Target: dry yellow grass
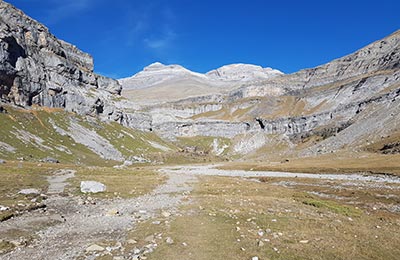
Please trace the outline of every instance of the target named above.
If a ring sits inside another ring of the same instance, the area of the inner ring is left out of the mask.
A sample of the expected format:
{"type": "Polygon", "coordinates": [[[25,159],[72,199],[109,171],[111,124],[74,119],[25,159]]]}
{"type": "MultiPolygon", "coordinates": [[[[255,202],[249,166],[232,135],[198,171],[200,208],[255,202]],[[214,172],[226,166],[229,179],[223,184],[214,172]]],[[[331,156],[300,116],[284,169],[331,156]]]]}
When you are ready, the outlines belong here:
{"type": "Polygon", "coordinates": [[[234,162],[220,168],[226,169],[263,170],[297,172],[318,173],[347,173],[362,172],[382,174],[382,173],[400,175],[400,154],[385,155],[372,153],[347,154],[344,152],[340,153],[323,155],[316,157],[294,158],[289,158],[288,161],[282,160],[282,158],[278,161],[248,162],[234,162]]]}
{"type": "Polygon", "coordinates": [[[155,252],[147,255],[147,259],[202,259],[251,259],[254,255],[262,259],[396,259],[400,252],[398,245],[400,238],[397,234],[400,230],[399,215],[382,209],[372,210],[371,205],[394,202],[378,196],[386,193],[398,196],[400,192],[381,189],[358,189],[354,192],[349,189],[344,189],[339,193],[334,187],[339,183],[330,183],[331,187],[310,186],[310,184],[327,184],[312,180],[296,180],[298,185],[288,188],[275,185],[280,179],[272,179],[265,182],[259,182],[223,177],[203,177],[192,194],[193,203],[182,208],[184,215],[176,217],[169,225],[162,222],[166,219],[160,219],[162,224],[154,225],[149,222],[142,223],[130,234],[130,238],[135,238],[140,246],[146,245],[144,238],[150,235],[162,233],[163,238],[156,241],[158,246],[155,252]],[[346,199],[320,198],[314,195],[309,195],[308,192],[319,192],[334,196],[339,196],[346,199]],[[165,237],[173,238],[174,244],[166,244],[165,237]]]}

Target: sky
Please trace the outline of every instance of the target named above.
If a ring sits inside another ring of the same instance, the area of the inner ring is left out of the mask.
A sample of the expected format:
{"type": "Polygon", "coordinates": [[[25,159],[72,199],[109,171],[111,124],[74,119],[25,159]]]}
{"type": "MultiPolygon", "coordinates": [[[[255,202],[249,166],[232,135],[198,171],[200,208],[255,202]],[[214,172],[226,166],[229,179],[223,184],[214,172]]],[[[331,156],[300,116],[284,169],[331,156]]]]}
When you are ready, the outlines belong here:
{"type": "Polygon", "coordinates": [[[156,61],[166,64],[179,64],[191,70],[203,73],[231,63],[246,63],[275,68],[287,73],[292,73],[301,69],[314,67],[351,53],[400,29],[400,1],[396,0],[334,0],[320,1],[302,0],[245,0],[55,0],[5,0],[48,27],[55,36],[71,43],[93,56],[97,73],[115,78],[128,77],[138,72],[148,65],[156,61]]]}

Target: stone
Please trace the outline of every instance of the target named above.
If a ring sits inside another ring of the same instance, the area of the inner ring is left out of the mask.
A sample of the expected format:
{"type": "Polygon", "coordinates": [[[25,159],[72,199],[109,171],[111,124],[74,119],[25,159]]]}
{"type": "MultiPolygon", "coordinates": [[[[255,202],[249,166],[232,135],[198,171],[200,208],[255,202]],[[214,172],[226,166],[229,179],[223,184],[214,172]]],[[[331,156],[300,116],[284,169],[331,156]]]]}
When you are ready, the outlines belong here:
{"type": "Polygon", "coordinates": [[[120,215],[120,212],[116,209],[110,209],[112,210],[108,210],[106,215],[111,216],[115,216],[120,215]]]}
{"type": "Polygon", "coordinates": [[[125,162],[124,160],[123,166],[128,167],[128,166],[132,166],[133,164],[133,162],[131,161],[126,160],[125,162]]]}
{"type": "Polygon", "coordinates": [[[137,241],[133,239],[129,239],[128,238],[127,243],[132,245],[133,244],[137,244],[137,241]]]}
{"type": "Polygon", "coordinates": [[[147,242],[153,242],[155,239],[154,235],[150,235],[146,237],[145,240],[147,242]]]}
{"type": "Polygon", "coordinates": [[[171,213],[166,211],[162,211],[161,214],[163,217],[167,218],[171,216],[171,213]]]}
{"type": "Polygon", "coordinates": [[[41,193],[38,189],[30,188],[28,189],[23,189],[18,192],[19,194],[26,195],[37,195],[41,193]]]}
{"type": "Polygon", "coordinates": [[[1,205],[0,206],[0,211],[5,211],[9,210],[9,207],[8,207],[1,205]]]}
{"type": "Polygon", "coordinates": [[[90,245],[90,246],[86,248],[86,252],[100,252],[105,250],[105,248],[96,244],[94,244],[90,245]]]}
{"type": "Polygon", "coordinates": [[[304,244],[310,243],[309,242],[309,240],[300,240],[299,243],[304,244]]]}
{"type": "Polygon", "coordinates": [[[166,241],[167,244],[173,244],[174,242],[174,241],[171,237],[167,237],[165,241],[166,241]]]}
{"type": "Polygon", "coordinates": [[[258,260],[260,259],[256,256],[254,256],[254,258],[253,256],[251,260],[258,260]]]}
{"type": "Polygon", "coordinates": [[[47,157],[43,159],[42,158],[41,162],[48,163],[53,163],[55,164],[60,163],[59,160],[52,157],[47,157]]]}
{"type": "Polygon", "coordinates": [[[264,246],[264,242],[262,241],[258,241],[257,245],[260,247],[263,247],[264,246]]]}
{"type": "Polygon", "coordinates": [[[82,181],[80,185],[80,188],[81,192],[86,193],[94,193],[105,192],[106,190],[106,186],[103,184],[99,182],[93,181],[82,181]]]}
{"type": "Polygon", "coordinates": [[[5,164],[7,162],[4,160],[0,159],[0,164],[5,164]]]}

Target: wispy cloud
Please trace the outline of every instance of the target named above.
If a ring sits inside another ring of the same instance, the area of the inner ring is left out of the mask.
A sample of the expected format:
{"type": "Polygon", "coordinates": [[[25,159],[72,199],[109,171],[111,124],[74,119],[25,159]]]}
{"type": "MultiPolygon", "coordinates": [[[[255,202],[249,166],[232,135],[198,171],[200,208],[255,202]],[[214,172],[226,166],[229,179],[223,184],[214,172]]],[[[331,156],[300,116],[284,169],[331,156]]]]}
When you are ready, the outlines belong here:
{"type": "Polygon", "coordinates": [[[145,51],[153,52],[154,55],[159,55],[170,50],[176,43],[178,36],[176,29],[177,21],[177,17],[174,11],[168,6],[154,2],[147,3],[139,7],[137,6],[130,11],[127,20],[127,37],[126,45],[129,47],[139,48],[140,47],[145,48],[145,51]]]}
{"type": "Polygon", "coordinates": [[[45,10],[46,14],[46,19],[48,24],[53,24],[61,21],[74,15],[79,14],[87,10],[95,4],[96,4],[96,0],[62,0],[64,1],[56,0],[45,0],[45,2],[48,7],[49,8],[45,10]]]}
{"type": "Polygon", "coordinates": [[[166,26],[162,32],[158,35],[152,37],[146,38],[143,40],[145,44],[148,48],[153,49],[159,51],[164,50],[167,48],[171,47],[177,35],[171,27],[166,26]]]}

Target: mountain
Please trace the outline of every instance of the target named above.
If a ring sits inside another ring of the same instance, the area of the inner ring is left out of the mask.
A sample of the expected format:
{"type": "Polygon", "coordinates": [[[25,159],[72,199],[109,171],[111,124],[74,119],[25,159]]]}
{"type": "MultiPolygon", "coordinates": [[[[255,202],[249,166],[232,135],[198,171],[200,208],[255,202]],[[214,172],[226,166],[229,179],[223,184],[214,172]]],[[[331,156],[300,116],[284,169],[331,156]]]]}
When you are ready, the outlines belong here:
{"type": "Polygon", "coordinates": [[[140,72],[128,78],[118,80],[123,87],[122,95],[138,103],[146,104],[147,103],[155,103],[163,101],[171,101],[208,94],[214,94],[227,92],[238,87],[247,82],[262,80],[282,75],[282,72],[268,68],[263,68],[259,66],[246,64],[235,64],[227,65],[204,74],[193,72],[179,65],[166,65],[156,62],[146,67],[140,72]]]}
{"type": "Polygon", "coordinates": [[[317,67],[286,75],[276,70],[248,64],[235,64],[227,65],[204,74],[193,72],[179,65],[152,64],[132,77],[117,81],[94,73],[92,57],[75,46],[56,38],[47,28],[7,3],[0,1],[0,118],[4,123],[0,137],[0,155],[4,158],[28,157],[36,160],[48,153],[53,156],[74,161],[73,154],[78,146],[85,151],[79,161],[95,155],[106,160],[122,161],[133,157],[151,157],[150,154],[160,152],[165,161],[170,153],[176,158],[181,156],[202,155],[222,156],[229,160],[249,160],[268,161],[291,157],[295,158],[345,154],[353,156],[373,156],[389,153],[398,154],[400,150],[400,30],[353,53],[317,67]],[[62,136],[68,136],[68,145],[59,145],[56,140],[64,140],[62,136]]]}

